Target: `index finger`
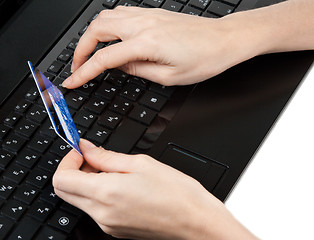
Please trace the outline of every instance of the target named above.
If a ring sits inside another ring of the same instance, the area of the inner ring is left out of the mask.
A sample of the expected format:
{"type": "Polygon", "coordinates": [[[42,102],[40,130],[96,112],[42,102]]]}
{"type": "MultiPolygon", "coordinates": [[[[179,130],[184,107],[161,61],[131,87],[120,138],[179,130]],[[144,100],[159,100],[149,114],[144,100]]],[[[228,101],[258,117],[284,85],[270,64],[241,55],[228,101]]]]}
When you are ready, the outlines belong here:
{"type": "Polygon", "coordinates": [[[146,46],[145,42],[140,42],[135,39],[132,39],[114,44],[97,51],[94,55],[81,66],[67,79],[63,82],[62,86],[70,89],[79,87],[81,86],[90,80],[96,77],[104,71],[104,70],[118,67],[131,62],[142,60],[148,60],[152,58],[153,54],[153,48],[146,46]]]}

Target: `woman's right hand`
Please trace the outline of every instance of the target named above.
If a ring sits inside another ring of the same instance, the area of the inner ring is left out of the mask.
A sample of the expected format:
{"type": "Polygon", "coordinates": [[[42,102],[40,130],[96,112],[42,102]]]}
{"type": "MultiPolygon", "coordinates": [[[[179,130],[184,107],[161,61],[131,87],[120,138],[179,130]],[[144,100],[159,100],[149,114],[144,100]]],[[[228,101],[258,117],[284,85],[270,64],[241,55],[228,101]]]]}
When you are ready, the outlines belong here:
{"type": "Polygon", "coordinates": [[[253,39],[258,37],[249,34],[252,29],[241,26],[241,21],[236,21],[236,19],[228,20],[231,16],[219,19],[211,19],[172,12],[161,9],[147,9],[136,7],[125,7],[119,6],[113,10],[103,10],[90,25],[81,38],[75,51],[72,66],[73,75],[63,83],[64,87],[71,88],[79,87],[105,70],[118,67],[129,74],[145,78],[164,85],[183,85],[195,83],[209,78],[218,74],[230,67],[260,53],[256,47],[258,43],[253,39]],[[95,48],[98,42],[107,42],[119,39],[123,41],[98,50],[90,59],[89,57],[95,48]]]}

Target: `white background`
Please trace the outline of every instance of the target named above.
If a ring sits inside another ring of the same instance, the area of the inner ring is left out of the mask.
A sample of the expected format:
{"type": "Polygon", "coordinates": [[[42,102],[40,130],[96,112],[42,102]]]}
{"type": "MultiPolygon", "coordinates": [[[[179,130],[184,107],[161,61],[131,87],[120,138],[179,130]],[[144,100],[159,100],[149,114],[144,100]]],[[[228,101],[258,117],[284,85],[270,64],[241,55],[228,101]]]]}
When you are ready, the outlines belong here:
{"type": "Polygon", "coordinates": [[[235,188],[226,202],[227,207],[239,221],[258,237],[262,239],[314,239],[314,69],[312,65],[312,70],[303,81],[298,90],[273,128],[235,188]]]}

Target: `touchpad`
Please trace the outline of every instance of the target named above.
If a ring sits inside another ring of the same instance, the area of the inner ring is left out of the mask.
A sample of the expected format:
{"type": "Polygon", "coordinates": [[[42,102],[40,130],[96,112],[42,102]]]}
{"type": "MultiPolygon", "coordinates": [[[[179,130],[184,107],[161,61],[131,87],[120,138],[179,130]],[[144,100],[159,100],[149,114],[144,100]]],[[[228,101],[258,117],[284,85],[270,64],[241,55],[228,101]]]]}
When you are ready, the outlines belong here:
{"type": "Polygon", "coordinates": [[[194,178],[200,182],[210,191],[212,191],[218,183],[220,179],[221,179],[227,168],[227,167],[212,160],[177,146],[173,144],[169,144],[160,159],[160,161],[165,163],[194,178]]]}

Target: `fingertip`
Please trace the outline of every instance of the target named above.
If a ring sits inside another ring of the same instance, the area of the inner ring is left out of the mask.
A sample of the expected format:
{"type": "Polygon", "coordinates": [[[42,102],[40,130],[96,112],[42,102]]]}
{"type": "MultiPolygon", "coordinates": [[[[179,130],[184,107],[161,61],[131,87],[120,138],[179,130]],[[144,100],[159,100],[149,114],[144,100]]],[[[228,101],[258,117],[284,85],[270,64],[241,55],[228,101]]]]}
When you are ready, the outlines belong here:
{"type": "Polygon", "coordinates": [[[85,139],[81,138],[79,144],[80,148],[82,152],[88,152],[86,151],[91,150],[98,147],[91,142],[85,139]]]}
{"type": "Polygon", "coordinates": [[[62,82],[62,87],[66,88],[70,88],[72,84],[73,80],[72,76],[69,77],[65,80],[62,82]]]}

